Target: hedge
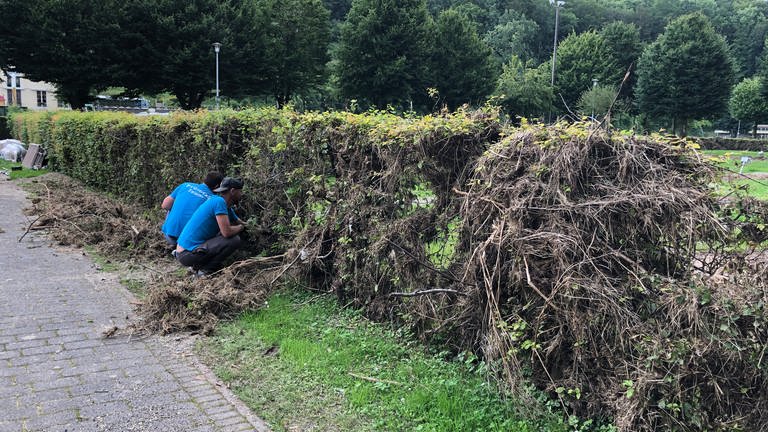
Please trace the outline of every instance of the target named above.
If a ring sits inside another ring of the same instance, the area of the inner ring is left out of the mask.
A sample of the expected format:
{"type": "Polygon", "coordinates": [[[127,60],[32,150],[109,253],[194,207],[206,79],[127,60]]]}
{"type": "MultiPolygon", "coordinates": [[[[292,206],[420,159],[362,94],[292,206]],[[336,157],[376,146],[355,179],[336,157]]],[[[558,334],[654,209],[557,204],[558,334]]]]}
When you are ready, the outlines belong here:
{"type": "Polygon", "coordinates": [[[717,137],[713,138],[697,138],[697,140],[703,149],[710,150],[724,150],[747,151],[768,151],[768,140],[763,139],[733,138],[722,138],[717,137]]]}
{"type": "Polygon", "coordinates": [[[20,140],[40,143],[49,151],[50,167],[112,194],[155,208],[176,183],[201,178],[210,169],[245,178],[245,209],[269,237],[272,252],[283,253],[313,288],[336,294],[341,302],[364,308],[370,316],[406,324],[418,335],[455,350],[472,350],[483,355],[512,388],[521,388],[521,378],[526,376],[571,412],[586,416],[613,416],[621,430],[724,430],[734,424],[748,431],[768,428],[767,374],[763,356],[768,337],[765,290],[768,274],[764,267],[750,266],[746,256],[766,241],[766,208],[756,203],[731,209],[711,193],[713,168],[688,151],[690,140],[605,133],[587,123],[508,127],[491,108],[414,117],[381,112],[358,114],[343,112],[307,113],[273,109],[180,113],[167,117],[141,117],[119,113],[27,113],[13,116],[13,131],[20,140]],[[703,261],[701,247],[709,248],[703,261]]]}

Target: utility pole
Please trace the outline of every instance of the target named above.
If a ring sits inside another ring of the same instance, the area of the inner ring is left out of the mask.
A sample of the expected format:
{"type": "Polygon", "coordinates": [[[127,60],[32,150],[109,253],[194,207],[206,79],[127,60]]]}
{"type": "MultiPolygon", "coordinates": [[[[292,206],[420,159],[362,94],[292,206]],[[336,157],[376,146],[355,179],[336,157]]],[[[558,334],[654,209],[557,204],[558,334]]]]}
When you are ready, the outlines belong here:
{"type": "Polygon", "coordinates": [[[559,0],[549,0],[550,4],[555,7],[556,14],[555,17],[555,25],[554,32],[553,51],[552,66],[551,77],[551,84],[554,88],[555,78],[556,56],[558,37],[559,14],[559,10],[565,3],[565,1],[559,0]]]}

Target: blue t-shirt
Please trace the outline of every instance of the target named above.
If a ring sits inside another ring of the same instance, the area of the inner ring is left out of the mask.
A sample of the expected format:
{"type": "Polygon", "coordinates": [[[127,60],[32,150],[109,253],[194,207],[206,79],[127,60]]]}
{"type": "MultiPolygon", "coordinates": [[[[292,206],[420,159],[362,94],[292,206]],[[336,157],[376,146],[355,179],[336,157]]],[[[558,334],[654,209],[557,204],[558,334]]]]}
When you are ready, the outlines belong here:
{"type": "Polygon", "coordinates": [[[196,209],[209,198],[214,195],[207,185],[203,183],[198,184],[187,182],[176,187],[170,195],[174,200],[173,205],[170,210],[162,227],[162,232],[167,235],[173,237],[178,237],[196,209]]]}
{"type": "Polygon", "coordinates": [[[226,201],[220,196],[214,195],[203,203],[193,214],[182,231],[178,239],[178,244],[186,250],[192,251],[193,250],[215,236],[219,233],[219,227],[216,218],[217,215],[222,215],[227,214],[231,223],[238,220],[233,210],[227,208],[226,201]]]}

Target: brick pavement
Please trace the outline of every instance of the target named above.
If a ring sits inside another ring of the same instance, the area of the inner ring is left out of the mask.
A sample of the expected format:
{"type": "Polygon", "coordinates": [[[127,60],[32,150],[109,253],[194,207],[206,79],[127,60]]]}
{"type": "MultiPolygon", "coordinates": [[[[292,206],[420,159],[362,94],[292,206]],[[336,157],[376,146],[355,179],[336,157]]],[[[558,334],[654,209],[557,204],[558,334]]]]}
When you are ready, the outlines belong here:
{"type": "Polygon", "coordinates": [[[109,274],[98,272],[92,262],[79,251],[53,248],[42,235],[28,234],[21,243],[17,241],[30,221],[21,213],[26,198],[18,185],[0,178],[0,432],[37,431],[53,432],[94,431],[200,431],[264,431],[270,429],[214,378],[209,370],[198,361],[189,347],[191,341],[178,337],[131,337],[126,335],[103,339],[102,332],[112,325],[123,326],[131,315],[130,294],[109,274]]]}

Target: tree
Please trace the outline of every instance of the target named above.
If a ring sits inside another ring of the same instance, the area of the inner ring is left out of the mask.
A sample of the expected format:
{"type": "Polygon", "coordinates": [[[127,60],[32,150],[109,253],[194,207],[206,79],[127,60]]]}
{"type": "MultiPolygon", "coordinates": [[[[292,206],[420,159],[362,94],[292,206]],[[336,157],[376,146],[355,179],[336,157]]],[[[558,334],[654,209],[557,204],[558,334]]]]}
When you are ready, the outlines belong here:
{"type": "Polygon", "coordinates": [[[492,65],[490,48],[480,39],[472,22],[464,15],[454,10],[450,9],[440,13],[436,22],[436,31],[433,45],[433,57],[432,64],[433,82],[444,102],[451,108],[455,108],[464,103],[470,103],[479,101],[488,95],[493,89],[493,84],[495,77],[495,72],[492,65]]]}
{"type": "Polygon", "coordinates": [[[729,97],[733,74],[733,67],[724,38],[716,33],[707,18],[698,12],[673,20],[656,40],[645,49],[639,61],[636,95],[640,110],[652,117],[672,119],[672,130],[685,135],[688,121],[715,115],[725,111],[729,97]]]}
{"type": "Polygon", "coordinates": [[[762,94],[764,83],[762,77],[756,77],[744,79],[734,87],[728,106],[731,114],[734,118],[744,121],[753,123],[753,137],[757,138],[757,125],[760,120],[768,120],[768,99],[764,98],[762,94]]]}
{"type": "Polygon", "coordinates": [[[51,82],[57,85],[59,94],[74,108],[82,108],[94,92],[110,86],[124,87],[131,94],[171,91],[184,109],[197,108],[215,86],[215,64],[212,42],[222,42],[221,71],[222,89],[229,89],[233,94],[240,90],[265,92],[266,84],[265,44],[260,29],[265,27],[253,3],[231,0],[106,0],[102,1],[78,0],[32,0],[26,1],[0,0],[0,6],[6,12],[0,30],[6,39],[0,46],[0,60],[3,66],[12,66],[32,79],[51,82]]]}
{"type": "MultiPolygon", "coordinates": [[[[227,83],[235,80],[235,75],[241,70],[237,62],[243,62],[243,57],[236,49],[232,41],[235,34],[230,26],[234,18],[233,10],[228,1],[210,0],[159,0],[156,7],[151,9],[150,18],[159,33],[165,36],[155,41],[157,49],[153,54],[162,60],[159,69],[147,76],[148,81],[155,80],[174,95],[183,109],[192,109],[200,107],[203,100],[215,86],[215,65],[213,43],[218,42],[222,44],[220,56],[221,90],[230,88],[227,83]]],[[[240,31],[254,31],[260,27],[254,25],[250,29],[244,28],[240,31]]]]}
{"type": "Polygon", "coordinates": [[[510,114],[525,117],[533,117],[542,116],[552,108],[554,97],[550,83],[550,75],[548,62],[543,64],[537,68],[532,67],[532,63],[525,64],[518,56],[514,56],[504,66],[502,74],[498,79],[496,89],[494,93],[499,98],[502,105],[510,114]]]}
{"type": "Polygon", "coordinates": [[[500,20],[499,24],[485,34],[484,40],[491,48],[497,61],[501,64],[505,63],[515,55],[526,61],[537,57],[535,51],[535,42],[540,30],[538,25],[533,21],[523,16],[516,17],[513,13],[505,13],[500,20]]]}
{"type": "Polygon", "coordinates": [[[600,33],[605,41],[613,56],[619,69],[624,72],[630,69],[630,76],[628,80],[621,88],[621,96],[625,98],[631,97],[637,78],[637,62],[642,52],[642,44],[640,40],[640,32],[636,25],[626,23],[619,21],[615,21],[604,26],[600,33]]]}
{"type": "Polygon", "coordinates": [[[620,102],[612,106],[616,97],[617,88],[613,86],[601,85],[597,85],[582,94],[578,101],[577,105],[582,115],[597,118],[604,116],[610,108],[614,111],[624,108],[624,104],[620,102]]]}
{"type": "Polygon", "coordinates": [[[323,3],[328,11],[330,12],[330,18],[336,22],[340,22],[344,20],[351,6],[351,0],[323,0],[323,3]]]}
{"type": "Polygon", "coordinates": [[[432,21],[427,10],[425,0],[354,0],[346,21],[342,27],[340,44],[338,50],[338,75],[342,96],[349,98],[360,99],[361,103],[383,108],[389,105],[402,108],[409,107],[412,103],[427,104],[428,68],[430,51],[429,46],[432,21]]]}
{"type": "Polygon", "coordinates": [[[0,66],[7,70],[11,68],[23,73],[27,78],[37,81],[46,81],[56,85],[59,96],[76,109],[81,108],[88,102],[92,91],[105,87],[110,79],[108,65],[115,61],[111,35],[120,30],[113,18],[115,3],[110,0],[96,2],[85,0],[63,0],[59,1],[29,0],[22,1],[0,0],[0,10],[4,11],[0,32],[4,39],[0,47],[0,66]]]}
{"type": "Polygon", "coordinates": [[[745,0],[728,1],[717,1],[717,15],[711,18],[716,28],[727,40],[737,68],[737,77],[752,77],[757,71],[757,61],[763,49],[763,42],[768,34],[768,3],[763,1],[745,0]]]}
{"type": "Polygon", "coordinates": [[[268,17],[266,26],[262,31],[267,37],[267,57],[262,60],[268,64],[269,69],[267,78],[271,94],[276,100],[279,107],[285,105],[296,92],[317,87],[325,81],[325,73],[330,27],[329,12],[320,0],[272,0],[267,3],[266,13],[268,17]]]}
{"type": "Polygon", "coordinates": [[[611,50],[602,36],[595,31],[590,31],[580,34],[571,34],[559,44],[558,51],[555,83],[557,92],[561,94],[566,104],[573,106],[582,94],[593,86],[593,79],[597,79],[600,84],[613,86],[618,84],[624,72],[617,66],[611,50]]]}

